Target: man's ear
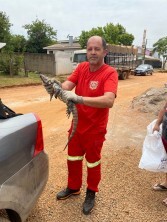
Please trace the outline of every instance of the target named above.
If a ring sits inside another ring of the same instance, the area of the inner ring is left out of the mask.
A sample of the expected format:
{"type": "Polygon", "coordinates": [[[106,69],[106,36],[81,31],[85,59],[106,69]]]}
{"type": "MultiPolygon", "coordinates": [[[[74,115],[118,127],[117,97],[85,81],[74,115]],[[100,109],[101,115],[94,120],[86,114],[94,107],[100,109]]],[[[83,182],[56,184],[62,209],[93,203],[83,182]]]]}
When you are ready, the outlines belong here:
{"type": "Polygon", "coordinates": [[[106,48],[104,51],[104,57],[108,54],[108,50],[106,48]]]}

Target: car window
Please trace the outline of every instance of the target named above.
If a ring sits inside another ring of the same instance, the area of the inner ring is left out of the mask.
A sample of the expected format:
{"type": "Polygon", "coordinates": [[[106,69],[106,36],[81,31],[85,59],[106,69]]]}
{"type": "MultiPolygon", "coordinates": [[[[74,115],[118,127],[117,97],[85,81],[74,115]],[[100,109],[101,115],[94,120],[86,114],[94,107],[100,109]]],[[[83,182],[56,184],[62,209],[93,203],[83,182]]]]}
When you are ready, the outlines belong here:
{"type": "Polygon", "coordinates": [[[150,65],[146,64],[141,64],[143,65],[140,65],[136,68],[150,68],[148,69],[152,68],[150,69],[154,68],[150,65]]]}
{"type": "Polygon", "coordinates": [[[136,68],[144,68],[144,66],[143,65],[140,65],[136,68]]]}

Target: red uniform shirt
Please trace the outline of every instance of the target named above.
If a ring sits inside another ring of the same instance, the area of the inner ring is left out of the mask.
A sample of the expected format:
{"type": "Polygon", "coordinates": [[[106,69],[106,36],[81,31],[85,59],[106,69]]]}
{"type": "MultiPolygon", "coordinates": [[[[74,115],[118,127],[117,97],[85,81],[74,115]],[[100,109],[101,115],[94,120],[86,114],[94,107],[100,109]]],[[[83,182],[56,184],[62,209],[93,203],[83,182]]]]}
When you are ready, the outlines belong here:
{"type": "MultiPolygon", "coordinates": [[[[112,92],[115,94],[117,93],[118,75],[115,69],[105,64],[101,65],[103,66],[98,70],[94,72],[90,72],[89,68],[89,64],[88,62],[84,62],[79,64],[75,71],[68,77],[68,80],[76,84],[75,94],[85,97],[94,97],[103,96],[105,92],[112,92]]],[[[99,133],[101,132],[106,133],[107,121],[108,123],[109,108],[96,108],[84,105],[77,104],[78,116],[78,121],[77,132],[81,133],[99,133]]]]}

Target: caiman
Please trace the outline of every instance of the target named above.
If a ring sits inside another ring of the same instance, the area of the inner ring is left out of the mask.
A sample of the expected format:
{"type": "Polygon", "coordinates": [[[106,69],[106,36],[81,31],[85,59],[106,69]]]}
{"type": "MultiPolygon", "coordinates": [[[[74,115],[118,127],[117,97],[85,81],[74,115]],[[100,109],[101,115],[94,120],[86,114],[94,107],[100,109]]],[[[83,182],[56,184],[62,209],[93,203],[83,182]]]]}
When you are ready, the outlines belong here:
{"type": "Polygon", "coordinates": [[[73,117],[73,121],[72,122],[73,126],[72,127],[72,131],[68,139],[68,141],[64,149],[65,150],[68,145],[68,144],[74,135],[75,134],[78,122],[78,114],[77,109],[74,102],[72,101],[67,101],[67,99],[62,96],[64,90],[63,90],[61,86],[57,80],[54,80],[54,82],[50,81],[52,80],[46,76],[42,74],[40,74],[40,77],[42,81],[45,86],[47,85],[50,86],[48,85],[53,85],[53,83],[56,84],[56,88],[57,90],[56,94],[50,94],[50,99],[51,101],[54,95],[57,100],[57,98],[65,103],[66,103],[67,107],[66,112],[68,118],[69,118],[71,113],[72,113],[73,117]]]}

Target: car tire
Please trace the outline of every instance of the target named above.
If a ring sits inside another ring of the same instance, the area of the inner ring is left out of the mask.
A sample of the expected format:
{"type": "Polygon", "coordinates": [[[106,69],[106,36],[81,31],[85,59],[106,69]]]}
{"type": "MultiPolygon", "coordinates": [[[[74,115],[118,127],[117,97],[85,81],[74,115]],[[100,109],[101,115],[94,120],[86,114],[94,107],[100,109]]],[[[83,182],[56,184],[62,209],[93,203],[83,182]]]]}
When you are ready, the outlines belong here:
{"type": "Polygon", "coordinates": [[[12,220],[9,220],[5,214],[3,217],[1,213],[0,218],[0,222],[10,222],[12,220]]]}
{"type": "Polygon", "coordinates": [[[125,72],[120,73],[119,79],[121,80],[125,80],[126,79],[128,74],[126,73],[128,72],[123,71],[125,72]]]}
{"type": "Polygon", "coordinates": [[[0,222],[10,222],[11,221],[8,216],[7,211],[4,209],[0,209],[0,222]]]}
{"type": "Polygon", "coordinates": [[[6,218],[2,217],[0,217],[0,222],[10,222],[10,220],[6,218]]]}

